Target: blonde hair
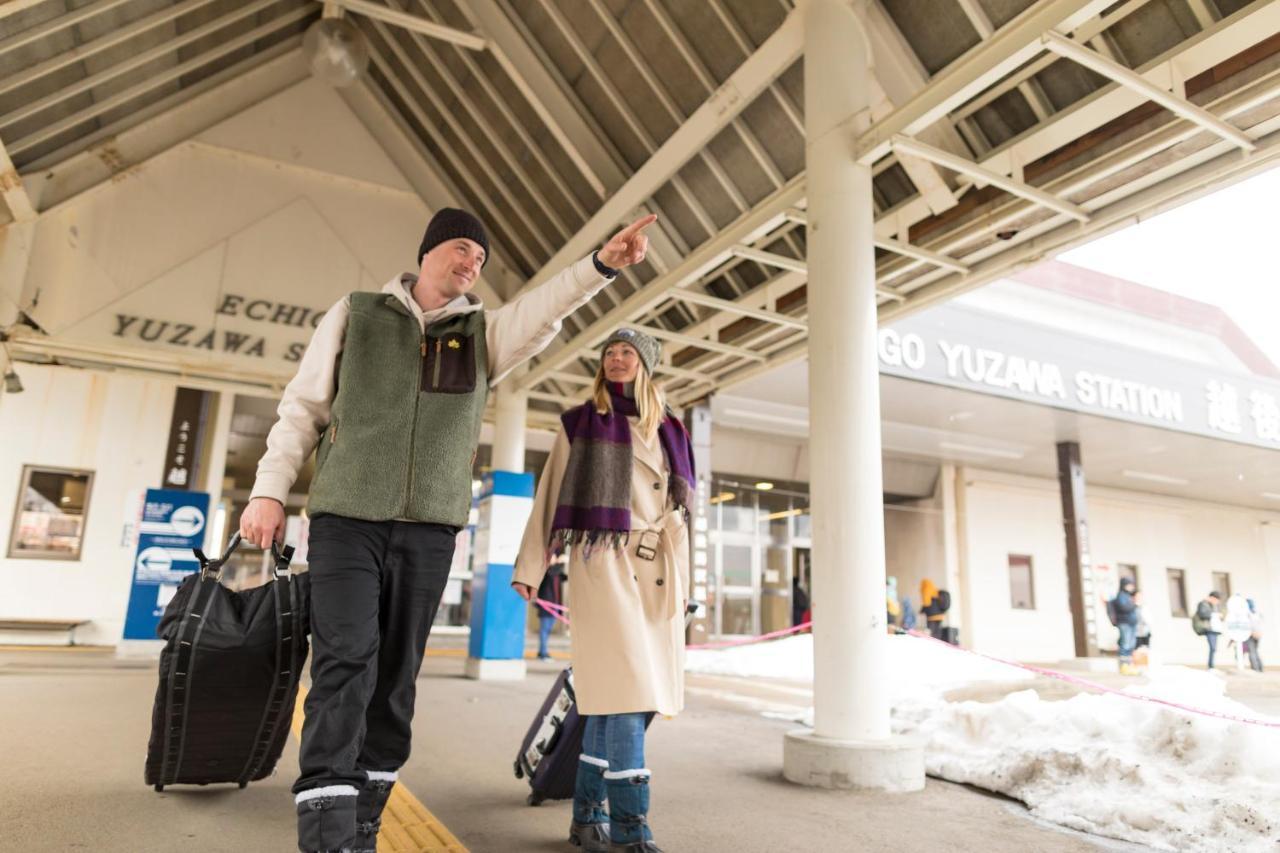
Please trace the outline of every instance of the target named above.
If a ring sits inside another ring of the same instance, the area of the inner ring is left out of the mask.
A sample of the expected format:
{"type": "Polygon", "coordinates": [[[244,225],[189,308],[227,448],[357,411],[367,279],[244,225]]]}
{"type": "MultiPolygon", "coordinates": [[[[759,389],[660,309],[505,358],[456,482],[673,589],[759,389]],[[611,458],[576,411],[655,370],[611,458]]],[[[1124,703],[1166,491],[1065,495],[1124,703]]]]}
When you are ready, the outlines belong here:
{"type": "MultiPolygon", "coordinates": [[[[665,416],[666,410],[665,396],[662,390],[655,384],[642,364],[638,369],[634,385],[634,395],[639,417],[639,427],[646,438],[651,438],[655,435],[665,416]]],[[[603,358],[596,373],[592,394],[592,400],[598,413],[603,415],[612,411],[612,403],[604,373],[603,358]]]]}

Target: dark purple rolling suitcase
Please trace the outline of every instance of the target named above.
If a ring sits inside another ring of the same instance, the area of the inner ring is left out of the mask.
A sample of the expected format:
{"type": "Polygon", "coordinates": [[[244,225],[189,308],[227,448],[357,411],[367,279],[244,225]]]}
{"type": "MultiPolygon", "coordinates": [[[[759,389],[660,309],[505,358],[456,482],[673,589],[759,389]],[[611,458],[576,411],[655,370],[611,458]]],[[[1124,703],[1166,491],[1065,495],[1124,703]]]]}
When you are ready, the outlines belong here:
{"type": "Polygon", "coordinates": [[[579,756],[581,752],[585,719],[578,714],[573,686],[573,672],[570,666],[559,675],[524,738],[514,766],[516,778],[528,778],[531,790],[527,799],[528,805],[537,806],[546,799],[572,799],[579,756]]]}

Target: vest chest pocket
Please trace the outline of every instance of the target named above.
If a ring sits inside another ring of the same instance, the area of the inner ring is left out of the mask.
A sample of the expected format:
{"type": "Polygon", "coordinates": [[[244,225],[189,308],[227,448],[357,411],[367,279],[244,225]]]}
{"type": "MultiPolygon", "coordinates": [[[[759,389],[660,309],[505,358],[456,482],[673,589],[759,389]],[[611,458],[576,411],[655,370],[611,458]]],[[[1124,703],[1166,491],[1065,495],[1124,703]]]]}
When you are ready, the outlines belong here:
{"type": "Polygon", "coordinates": [[[441,336],[427,338],[421,382],[421,390],[425,392],[460,394],[474,392],[477,379],[476,375],[475,336],[450,333],[441,336]]]}

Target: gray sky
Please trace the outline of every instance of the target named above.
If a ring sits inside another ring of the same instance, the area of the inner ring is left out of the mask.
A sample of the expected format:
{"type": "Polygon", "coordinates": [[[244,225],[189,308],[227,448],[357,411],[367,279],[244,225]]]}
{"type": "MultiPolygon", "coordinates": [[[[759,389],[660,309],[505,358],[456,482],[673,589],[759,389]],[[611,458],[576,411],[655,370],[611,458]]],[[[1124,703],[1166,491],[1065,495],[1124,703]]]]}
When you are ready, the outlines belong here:
{"type": "Polygon", "coordinates": [[[1280,169],[1274,169],[1059,256],[1064,261],[1221,307],[1276,364],[1280,364],[1280,169]]]}

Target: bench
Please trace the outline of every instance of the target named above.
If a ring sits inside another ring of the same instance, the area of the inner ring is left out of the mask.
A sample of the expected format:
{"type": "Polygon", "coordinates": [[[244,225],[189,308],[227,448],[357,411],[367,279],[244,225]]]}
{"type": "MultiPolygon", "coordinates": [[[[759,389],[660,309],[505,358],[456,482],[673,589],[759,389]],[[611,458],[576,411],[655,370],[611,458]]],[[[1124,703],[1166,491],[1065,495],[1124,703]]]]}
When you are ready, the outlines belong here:
{"type": "Polygon", "coordinates": [[[66,631],[68,636],[68,645],[75,645],[75,628],[87,624],[92,620],[84,619],[13,618],[0,618],[0,631],[18,631],[45,632],[66,631]]]}

